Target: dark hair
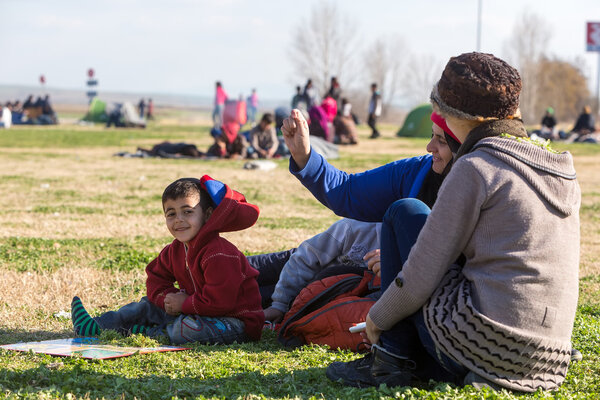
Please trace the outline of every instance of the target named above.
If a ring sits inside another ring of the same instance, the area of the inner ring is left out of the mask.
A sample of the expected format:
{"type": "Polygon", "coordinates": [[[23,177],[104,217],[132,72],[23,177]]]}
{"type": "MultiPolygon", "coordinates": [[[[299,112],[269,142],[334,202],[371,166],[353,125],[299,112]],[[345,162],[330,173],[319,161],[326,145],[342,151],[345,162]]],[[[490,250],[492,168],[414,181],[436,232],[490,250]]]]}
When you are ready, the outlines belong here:
{"type": "Polygon", "coordinates": [[[261,122],[263,122],[266,124],[270,124],[274,122],[274,119],[273,114],[269,113],[264,113],[262,117],[261,122]]]}
{"type": "Polygon", "coordinates": [[[200,198],[200,205],[203,211],[205,211],[210,207],[214,208],[214,204],[207,191],[202,188],[200,179],[195,178],[180,178],[167,186],[164,191],[162,197],[163,208],[167,200],[174,200],[187,197],[197,193],[200,198]]]}
{"type": "Polygon", "coordinates": [[[221,82],[220,81],[216,81],[216,86],[220,86],[218,87],[222,86],[221,82]]]}

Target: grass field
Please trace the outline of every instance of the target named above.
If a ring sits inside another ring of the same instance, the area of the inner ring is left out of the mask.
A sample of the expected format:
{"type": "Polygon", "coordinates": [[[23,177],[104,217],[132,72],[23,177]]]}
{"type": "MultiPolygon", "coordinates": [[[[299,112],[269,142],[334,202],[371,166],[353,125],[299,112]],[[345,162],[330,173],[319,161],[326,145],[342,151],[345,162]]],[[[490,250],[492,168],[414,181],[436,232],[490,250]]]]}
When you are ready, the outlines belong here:
{"type": "MultiPolygon", "coordinates": [[[[322,206],[289,174],[287,160],[277,161],[277,169],[266,171],[243,170],[243,161],[166,160],[113,157],[116,152],[151,146],[163,140],[192,142],[205,150],[211,142],[207,126],[172,117],[153,122],[146,130],[137,130],[63,125],[52,127],[20,127],[0,132],[0,192],[5,201],[0,216],[0,343],[73,337],[71,321],[54,315],[68,309],[72,297],[78,294],[93,315],[139,299],[144,293],[144,266],[171,240],[162,217],[160,197],[165,186],[179,177],[210,175],[244,193],[249,201],[260,206],[261,216],[252,229],[224,235],[248,255],[287,249],[326,228],[338,218],[322,206]]],[[[566,382],[557,392],[520,395],[461,388],[433,382],[421,388],[350,389],[327,380],[323,371],[330,362],[355,358],[353,354],[311,345],[290,351],[278,345],[275,334],[267,331],[260,343],[225,346],[193,346],[191,351],[137,355],[117,360],[96,361],[0,351],[0,398],[236,398],[251,399],[274,398],[410,399],[475,398],[600,398],[600,181],[600,147],[593,145],[555,145],[557,149],[573,152],[582,192],[581,236],[580,299],[573,340],[575,346],[582,351],[585,360],[571,366],[566,382]]],[[[374,167],[396,159],[424,153],[426,140],[394,138],[396,126],[383,126],[383,137],[373,142],[367,139],[369,132],[361,127],[359,146],[340,148],[340,158],[331,163],[351,173],[374,167]]],[[[152,345],[156,342],[137,336],[122,338],[104,334],[102,340],[125,345],[152,345]]]]}

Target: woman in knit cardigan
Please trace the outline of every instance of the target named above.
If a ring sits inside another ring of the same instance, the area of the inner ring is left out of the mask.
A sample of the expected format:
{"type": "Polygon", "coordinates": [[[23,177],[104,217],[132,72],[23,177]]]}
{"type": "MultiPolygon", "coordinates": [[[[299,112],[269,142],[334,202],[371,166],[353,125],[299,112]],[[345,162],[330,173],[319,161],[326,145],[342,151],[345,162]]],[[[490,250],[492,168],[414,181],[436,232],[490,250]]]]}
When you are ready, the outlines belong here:
{"type": "MultiPolygon", "coordinates": [[[[403,385],[434,379],[532,392],[540,389],[554,390],[564,381],[570,360],[570,342],[578,295],[579,231],[580,192],[570,154],[557,152],[529,140],[521,121],[517,117],[521,80],[517,70],[491,54],[467,53],[450,59],[431,95],[431,101],[461,142],[453,167],[441,187],[432,211],[416,199],[398,200],[390,206],[384,217],[381,242],[382,286],[388,288],[369,312],[366,333],[373,346],[367,357],[346,363],[332,363],[327,370],[327,377],[353,386],[403,385]]],[[[305,145],[306,123],[296,112],[284,124],[284,136],[292,154],[290,168],[312,192],[318,191],[313,180],[296,170],[310,154],[310,147],[305,145]]]]}

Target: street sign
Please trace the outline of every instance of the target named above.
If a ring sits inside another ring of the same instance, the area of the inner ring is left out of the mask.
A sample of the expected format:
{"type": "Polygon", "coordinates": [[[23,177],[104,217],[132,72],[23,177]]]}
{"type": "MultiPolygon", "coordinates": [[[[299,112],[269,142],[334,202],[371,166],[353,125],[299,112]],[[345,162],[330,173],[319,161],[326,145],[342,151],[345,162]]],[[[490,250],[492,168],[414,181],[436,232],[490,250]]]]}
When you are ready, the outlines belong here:
{"type": "Polygon", "coordinates": [[[600,52],[600,22],[587,22],[587,36],[586,34],[587,42],[587,51],[591,51],[600,52]]]}

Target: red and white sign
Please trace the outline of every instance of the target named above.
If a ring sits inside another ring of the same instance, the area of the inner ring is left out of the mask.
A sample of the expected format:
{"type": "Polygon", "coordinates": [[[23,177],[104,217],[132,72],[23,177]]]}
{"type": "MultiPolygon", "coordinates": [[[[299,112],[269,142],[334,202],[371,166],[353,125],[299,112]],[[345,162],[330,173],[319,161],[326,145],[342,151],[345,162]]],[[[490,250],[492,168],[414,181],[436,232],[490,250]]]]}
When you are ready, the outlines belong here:
{"type": "Polygon", "coordinates": [[[587,51],[593,51],[600,52],[600,22],[587,22],[587,51]]]}

